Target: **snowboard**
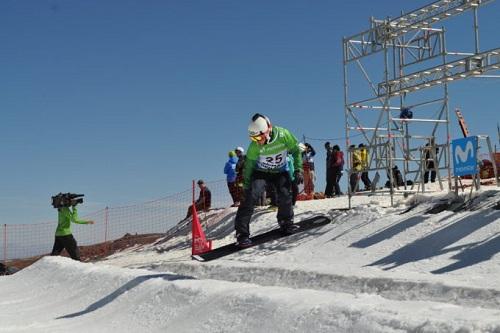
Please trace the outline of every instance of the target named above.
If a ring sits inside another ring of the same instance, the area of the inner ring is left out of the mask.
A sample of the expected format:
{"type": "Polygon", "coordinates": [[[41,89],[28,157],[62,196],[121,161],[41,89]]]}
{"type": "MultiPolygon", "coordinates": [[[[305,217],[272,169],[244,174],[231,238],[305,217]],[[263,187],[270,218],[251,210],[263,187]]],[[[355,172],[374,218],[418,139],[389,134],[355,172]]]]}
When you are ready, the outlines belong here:
{"type": "MultiPolygon", "coordinates": [[[[193,259],[204,262],[214,260],[237,252],[242,250],[260,245],[270,241],[291,236],[283,234],[279,228],[277,228],[250,238],[252,241],[252,245],[243,249],[238,247],[235,243],[233,243],[217,248],[205,253],[191,256],[193,259]]],[[[321,215],[298,221],[295,225],[299,227],[293,235],[315,228],[328,224],[331,222],[330,216],[321,215]]]]}

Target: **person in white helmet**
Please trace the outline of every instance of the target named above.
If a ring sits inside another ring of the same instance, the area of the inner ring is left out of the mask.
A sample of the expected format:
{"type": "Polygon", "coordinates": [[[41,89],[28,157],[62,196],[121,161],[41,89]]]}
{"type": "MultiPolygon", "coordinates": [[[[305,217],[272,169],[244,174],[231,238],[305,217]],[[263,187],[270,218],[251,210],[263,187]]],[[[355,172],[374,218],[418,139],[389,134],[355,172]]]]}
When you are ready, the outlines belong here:
{"type": "Polygon", "coordinates": [[[292,203],[291,180],[287,165],[287,157],[289,153],[293,156],[295,180],[299,183],[303,182],[302,159],[301,154],[296,137],[284,128],[271,125],[269,118],[258,113],[253,116],[248,128],[251,143],[248,148],[243,174],[244,197],[238,209],[235,220],[235,227],[237,240],[236,245],[242,248],[251,246],[249,223],[254,210],[255,203],[265,189],[267,181],[271,183],[276,187],[278,204],[277,219],[283,234],[292,234],[298,229],[293,223],[294,212],[292,203]]]}

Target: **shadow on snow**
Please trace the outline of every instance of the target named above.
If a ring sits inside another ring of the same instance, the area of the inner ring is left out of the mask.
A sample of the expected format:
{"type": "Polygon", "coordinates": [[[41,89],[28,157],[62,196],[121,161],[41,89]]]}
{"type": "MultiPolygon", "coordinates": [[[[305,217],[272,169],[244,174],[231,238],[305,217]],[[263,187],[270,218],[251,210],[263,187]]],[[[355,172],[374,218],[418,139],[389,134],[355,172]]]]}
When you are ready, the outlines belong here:
{"type": "Polygon", "coordinates": [[[140,284],[148,280],[156,278],[161,278],[169,281],[190,279],[194,279],[193,277],[180,275],[161,273],[163,274],[155,274],[140,276],[137,277],[128,282],[110,294],[88,306],[87,308],[81,311],[73,313],[58,317],[55,319],[62,319],[78,317],[97,310],[110,303],[123,294],[134,288],[140,284]]]}
{"type": "MultiPolygon", "coordinates": [[[[496,211],[487,210],[470,215],[454,223],[452,223],[429,235],[419,239],[395,251],[391,254],[368,265],[369,266],[383,266],[392,265],[383,269],[386,270],[392,269],[405,264],[433,257],[457,250],[464,250],[455,256],[460,262],[435,271],[432,273],[442,273],[452,270],[461,268],[478,263],[492,257],[500,248],[498,237],[480,245],[468,244],[452,248],[446,248],[472,233],[496,221],[500,218],[500,212],[496,211]]],[[[364,246],[370,242],[365,241],[364,246]]],[[[381,241],[379,236],[376,240],[381,241]]]]}

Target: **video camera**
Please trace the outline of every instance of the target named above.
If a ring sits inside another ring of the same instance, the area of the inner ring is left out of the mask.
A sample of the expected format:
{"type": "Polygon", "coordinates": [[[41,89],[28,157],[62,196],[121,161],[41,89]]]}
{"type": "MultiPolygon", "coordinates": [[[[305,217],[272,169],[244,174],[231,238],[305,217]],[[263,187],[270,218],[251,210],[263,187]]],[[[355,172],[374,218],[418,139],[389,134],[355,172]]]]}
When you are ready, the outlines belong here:
{"type": "Polygon", "coordinates": [[[58,208],[75,206],[78,204],[83,203],[83,198],[84,194],[64,193],[60,193],[52,197],[52,204],[54,208],[58,208]]]}

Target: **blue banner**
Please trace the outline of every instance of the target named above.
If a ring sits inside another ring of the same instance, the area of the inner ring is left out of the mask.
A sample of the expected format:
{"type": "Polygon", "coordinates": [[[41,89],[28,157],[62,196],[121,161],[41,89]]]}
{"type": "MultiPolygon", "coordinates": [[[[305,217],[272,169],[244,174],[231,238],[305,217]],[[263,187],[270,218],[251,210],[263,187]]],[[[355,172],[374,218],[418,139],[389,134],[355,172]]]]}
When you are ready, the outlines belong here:
{"type": "Polygon", "coordinates": [[[452,140],[452,156],[454,168],[453,167],[453,172],[455,176],[473,175],[478,173],[477,153],[478,143],[478,136],[472,136],[460,139],[452,140]]]}

